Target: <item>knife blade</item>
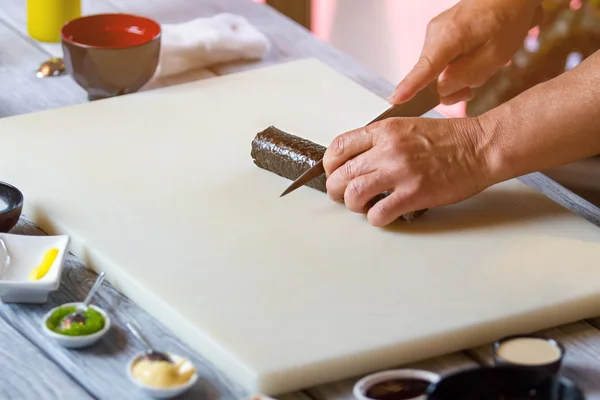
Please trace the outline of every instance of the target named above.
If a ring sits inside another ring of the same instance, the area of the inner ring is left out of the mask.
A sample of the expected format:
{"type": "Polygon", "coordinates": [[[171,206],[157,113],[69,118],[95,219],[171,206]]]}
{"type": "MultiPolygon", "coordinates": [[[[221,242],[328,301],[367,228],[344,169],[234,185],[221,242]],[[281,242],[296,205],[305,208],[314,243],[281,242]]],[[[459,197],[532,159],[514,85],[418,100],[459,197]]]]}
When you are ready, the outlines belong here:
{"type": "MultiPolygon", "coordinates": [[[[440,104],[440,99],[436,89],[437,83],[436,79],[416,94],[412,99],[405,103],[392,106],[367,124],[367,126],[371,124],[390,117],[418,117],[431,110],[440,104]]],[[[322,160],[321,160],[306,171],[291,184],[280,196],[281,198],[307,183],[325,173],[322,160]]]]}

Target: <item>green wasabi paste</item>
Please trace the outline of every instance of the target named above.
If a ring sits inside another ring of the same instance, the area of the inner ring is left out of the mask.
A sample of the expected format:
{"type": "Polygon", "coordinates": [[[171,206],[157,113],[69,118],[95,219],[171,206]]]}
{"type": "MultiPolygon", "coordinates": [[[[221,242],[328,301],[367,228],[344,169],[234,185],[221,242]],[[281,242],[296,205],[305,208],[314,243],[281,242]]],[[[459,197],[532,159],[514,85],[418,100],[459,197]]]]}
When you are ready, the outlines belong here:
{"type": "Polygon", "coordinates": [[[56,309],[46,321],[46,326],[51,330],[57,333],[70,336],[81,336],[93,334],[103,329],[105,324],[105,319],[99,312],[90,307],[81,313],[86,317],[86,322],[82,324],[74,323],[67,329],[61,329],[60,324],[61,320],[66,316],[76,311],[76,307],[72,306],[66,306],[56,309]]]}

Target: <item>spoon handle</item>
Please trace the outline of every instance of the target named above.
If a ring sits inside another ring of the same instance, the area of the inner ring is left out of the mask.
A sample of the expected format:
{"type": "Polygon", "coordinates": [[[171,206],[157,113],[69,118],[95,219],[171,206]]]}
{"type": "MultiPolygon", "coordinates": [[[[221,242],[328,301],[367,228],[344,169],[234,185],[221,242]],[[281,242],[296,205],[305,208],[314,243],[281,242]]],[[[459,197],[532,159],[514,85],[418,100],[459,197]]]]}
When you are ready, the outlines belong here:
{"type": "Polygon", "coordinates": [[[150,345],[142,336],[133,326],[131,323],[127,322],[126,325],[128,329],[136,339],[146,347],[148,351],[153,351],[152,347],[150,345]]]}
{"type": "Polygon", "coordinates": [[[0,272],[0,275],[3,275],[4,271],[9,265],[11,261],[10,254],[6,245],[3,239],[0,236],[0,246],[3,250],[5,254],[5,260],[3,260],[2,269],[0,272]]]}
{"type": "Polygon", "coordinates": [[[87,296],[84,301],[82,305],[83,308],[86,308],[91,299],[100,286],[102,282],[104,279],[104,272],[101,272],[97,278],[95,282],[87,296]]]}

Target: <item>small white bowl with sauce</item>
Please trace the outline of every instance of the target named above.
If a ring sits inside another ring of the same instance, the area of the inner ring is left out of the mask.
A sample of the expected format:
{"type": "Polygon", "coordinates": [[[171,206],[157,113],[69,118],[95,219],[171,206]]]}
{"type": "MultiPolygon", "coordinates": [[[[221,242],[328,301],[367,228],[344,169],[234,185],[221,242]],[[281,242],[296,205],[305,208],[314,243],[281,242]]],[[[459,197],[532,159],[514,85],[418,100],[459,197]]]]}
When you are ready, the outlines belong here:
{"type": "Polygon", "coordinates": [[[494,361],[496,365],[514,365],[527,368],[532,368],[545,370],[552,373],[557,373],[561,367],[565,352],[565,348],[556,340],[533,335],[511,335],[496,341],[493,345],[494,361]]]}
{"type": "Polygon", "coordinates": [[[379,400],[394,393],[398,399],[409,400],[426,400],[426,390],[433,384],[437,383],[441,377],[437,374],[429,371],[414,369],[398,369],[384,371],[368,375],[361,379],[354,385],[353,392],[354,397],[358,400],[379,400]]]}
{"type": "MultiPolygon", "coordinates": [[[[181,395],[192,387],[198,381],[198,374],[195,370],[193,374],[185,383],[175,386],[165,387],[151,386],[141,381],[134,375],[133,368],[136,363],[141,359],[144,353],[139,353],[131,359],[127,366],[127,373],[130,379],[137,387],[141,389],[149,396],[154,398],[167,399],[181,395]]],[[[175,364],[184,358],[184,357],[168,352],[167,354],[175,364]]],[[[188,360],[183,365],[183,370],[195,369],[194,365],[188,360]]]]}
{"type": "Polygon", "coordinates": [[[111,320],[109,315],[101,308],[91,304],[88,307],[99,313],[104,320],[104,325],[100,330],[90,334],[71,336],[56,332],[48,327],[46,323],[53,313],[63,307],[74,307],[76,308],[82,303],[78,302],[66,303],[51,309],[43,318],[41,324],[43,332],[61,346],[67,348],[81,348],[90,346],[100,340],[109,330],[111,326],[111,320]]]}
{"type": "Polygon", "coordinates": [[[39,304],[46,303],[51,292],[58,290],[61,282],[62,272],[70,241],[70,237],[65,235],[51,236],[35,236],[0,233],[0,300],[5,303],[20,303],[39,304]],[[30,280],[30,273],[46,260],[46,255],[51,251],[55,256],[47,261],[48,270],[42,277],[36,280],[30,280]]]}

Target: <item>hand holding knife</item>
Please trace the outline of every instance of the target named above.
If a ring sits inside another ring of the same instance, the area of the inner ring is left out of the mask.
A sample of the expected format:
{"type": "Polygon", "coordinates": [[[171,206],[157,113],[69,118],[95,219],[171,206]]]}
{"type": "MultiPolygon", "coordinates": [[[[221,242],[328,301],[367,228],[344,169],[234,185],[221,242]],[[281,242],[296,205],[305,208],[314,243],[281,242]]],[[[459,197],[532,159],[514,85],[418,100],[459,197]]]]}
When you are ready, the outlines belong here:
{"type": "MultiPolygon", "coordinates": [[[[392,117],[416,117],[420,116],[434,108],[441,103],[436,88],[438,80],[434,80],[409,101],[405,103],[393,106],[389,108],[373,120],[367,125],[392,117]]],[[[280,196],[281,198],[307,183],[325,173],[322,160],[316,164],[305,172],[288,187],[280,196]]]]}

